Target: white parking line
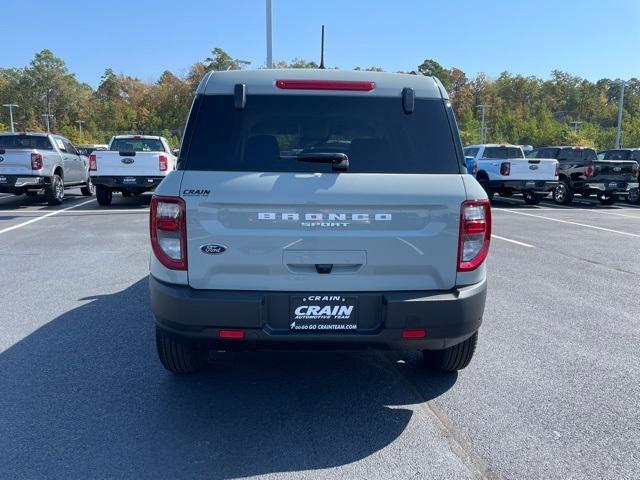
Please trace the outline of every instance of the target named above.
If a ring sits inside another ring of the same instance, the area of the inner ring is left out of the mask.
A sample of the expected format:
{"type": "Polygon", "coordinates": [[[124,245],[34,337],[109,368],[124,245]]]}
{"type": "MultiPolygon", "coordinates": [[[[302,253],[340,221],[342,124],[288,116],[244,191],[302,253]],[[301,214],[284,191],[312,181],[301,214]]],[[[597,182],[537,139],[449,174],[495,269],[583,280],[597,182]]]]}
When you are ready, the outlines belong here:
{"type": "Polygon", "coordinates": [[[491,237],[497,239],[518,245],[529,248],[536,248],[532,245],[526,244],[526,243],[507,238],[492,234],[491,237]]]}
{"type": "Polygon", "coordinates": [[[69,207],[63,209],[50,212],[44,215],[40,216],[19,224],[0,230],[0,234],[2,234],[22,227],[33,223],[38,221],[58,214],[67,211],[87,204],[95,201],[95,199],[91,199],[69,207]]]}
{"type": "Polygon", "coordinates": [[[632,237],[640,238],[640,235],[622,231],[605,228],[587,224],[554,218],[540,215],[536,215],[507,209],[501,209],[502,211],[520,215],[528,216],[536,218],[545,219],[545,220],[574,225],[597,230],[609,232],[632,237]]]}

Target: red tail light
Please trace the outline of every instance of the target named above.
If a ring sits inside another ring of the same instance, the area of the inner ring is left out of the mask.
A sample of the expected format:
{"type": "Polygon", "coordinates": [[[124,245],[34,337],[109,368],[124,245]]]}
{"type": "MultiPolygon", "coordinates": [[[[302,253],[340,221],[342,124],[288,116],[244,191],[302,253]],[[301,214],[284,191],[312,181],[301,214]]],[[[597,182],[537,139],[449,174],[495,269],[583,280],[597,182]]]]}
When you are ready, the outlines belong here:
{"type": "Polygon", "coordinates": [[[151,201],[150,214],[150,233],[152,248],[157,259],[166,267],[173,270],[187,270],[186,214],[185,202],[180,197],[172,197],[154,196],[151,201]]]}
{"type": "Polygon", "coordinates": [[[160,155],[159,158],[159,169],[162,173],[162,171],[167,171],[168,169],[168,160],[166,156],[162,155],[160,155]]]}
{"type": "Polygon", "coordinates": [[[461,209],[458,262],[458,271],[470,271],[475,269],[480,266],[487,256],[489,249],[491,234],[491,212],[489,200],[483,200],[467,201],[462,204],[461,209]]]}
{"type": "Polygon", "coordinates": [[[41,170],[43,167],[42,159],[42,155],[38,153],[32,153],[31,156],[31,169],[34,170],[41,170]]]}
{"type": "Polygon", "coordinates": [[[555,177],[559,177],[560,170],[560,166],[558,161],[556,161],[555,170],[555,177]]]}
{"type": "Polygon", "coordinates": [[[244,331],[240,330],[220,330],[219,332],[219,336],[220,338],[231,339],[243,339],[244,337],[244,331]]]}
{"type": "Polygon", "coordinates": [[[500,168],[500,174],[503,176],[508,176],[510,173],[510,162],[502,162],[500,168]]]}
{"type": "Polygon", "coordinates": [[[353,91],[372,91],[375,87],[375,82],[361,81],[335,81],[313,80],[276,80],[276,87],[280,89],[309,90],[330,90],[353,91]]]}
{"type": "Polygon", "coordinates": [[[585,165],[585,177],[593,177],[595,173],[594,165],[591,163],[589,163],[585,165]]]}
{"type": "Polygon", "coordinates": [[[411,330],[407,329],[402,331],[402,337],[406,339],[417,339],[426,337],[426,331],[423,329],[417,329],[411,330]]]}
{"type": "Polygon", "coordinates": [[[637,162],[632,165],[632,174],[637,176],[639,172],[639,166],[637,162]]]}
{"type": "Polygon", "coordinates": [[[89,170],[92,171],[97,171],[97,159],[95,154],[90,154],[89,159],[89,170]]]}

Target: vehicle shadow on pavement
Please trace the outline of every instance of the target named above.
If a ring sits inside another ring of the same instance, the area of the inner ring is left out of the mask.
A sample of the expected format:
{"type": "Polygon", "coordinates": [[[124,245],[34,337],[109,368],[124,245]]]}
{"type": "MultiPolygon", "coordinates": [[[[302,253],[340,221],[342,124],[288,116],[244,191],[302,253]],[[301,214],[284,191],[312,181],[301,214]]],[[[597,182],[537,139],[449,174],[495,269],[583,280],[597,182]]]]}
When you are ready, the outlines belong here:
{"type": "Polygon", "coordinates": [[[176,376],[164,371],[156,357],[146,278],[115,294],[101,296],[56,318],[0,354],[0,478],[224,478],[335,467],[358,461],[388,446],[401,435],[409,423],[414,411],[402,407],[437,397],[452,387],[458,376],[433,374],[429,389],[417,395],[387,356],[372,352],[283,352],[213,353],[209,370],[196,376],[176,376]]]}

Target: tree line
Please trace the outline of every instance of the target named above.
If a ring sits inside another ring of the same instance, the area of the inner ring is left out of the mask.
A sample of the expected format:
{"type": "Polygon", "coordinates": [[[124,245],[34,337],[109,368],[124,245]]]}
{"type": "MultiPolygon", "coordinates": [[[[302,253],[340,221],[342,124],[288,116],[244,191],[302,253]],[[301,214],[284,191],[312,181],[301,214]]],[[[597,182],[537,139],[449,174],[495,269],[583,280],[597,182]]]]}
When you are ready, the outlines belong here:
{"type": "MultiPolygon", "coordinates": [[[[46,128],[46,115],[50,115],[51,130],[66,136],[76,143],[103,143],[115,133],[132,132],[165,135],[174,147],[179,145],[186,117],[197,85],[206,71],[248,68],[248,62],[235,59],[221,48],[214,48],[209,57],[193,64],[185,74],[179,75],[165,70],[153,84],[106,68],[96,89],[77,80],[62,60],[46,49],[36,54],[25,68],[0,68],[0,104],[14,103],[20,106],[14,109],[15,129],[41,131],[46,128]]],[[[494,79],[482,73],[471,78],[458,68],[447,68],[428,58],[413,70],[403,72],[419,75],[436,75],[449,91],[464,144],[479,143],[481,124],[479,104],[491,105],[486,110],[486,140],[491,142],[539,145],[578,144],[607,148],[614,146],[620,81],[606,78],[593,82],[555,69],[547,79],[504,72],[494,79]]],[[[622,143],[627,146],[640,146],[640,80],[634,78],[626,81],[622,143]]],[[[318,68],[315,62],[294,58],[291,62],[279,61],[274,66],[278,68],[318,68]]],[[[0,117],[0,131],[9,130],[8,109],[3,107],[0,117]]],[[[380,67],[372,66],[364,70],[383,71],[380,67]]]]}

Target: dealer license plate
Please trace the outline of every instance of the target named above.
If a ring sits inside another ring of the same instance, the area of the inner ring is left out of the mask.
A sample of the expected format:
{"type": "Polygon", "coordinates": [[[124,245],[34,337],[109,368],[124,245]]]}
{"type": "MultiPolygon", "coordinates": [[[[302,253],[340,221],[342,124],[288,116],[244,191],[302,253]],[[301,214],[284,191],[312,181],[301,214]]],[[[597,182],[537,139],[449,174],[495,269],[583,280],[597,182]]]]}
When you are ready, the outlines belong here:
{"type": "Polygon", "coordinates": [[[349,296],[325,294],[314,294],[302,296],[292,296],[290,300],[290,327],[291,331],[314,332],[341,331],[357,330],[358,301],[356,296],[349,296]]]}

